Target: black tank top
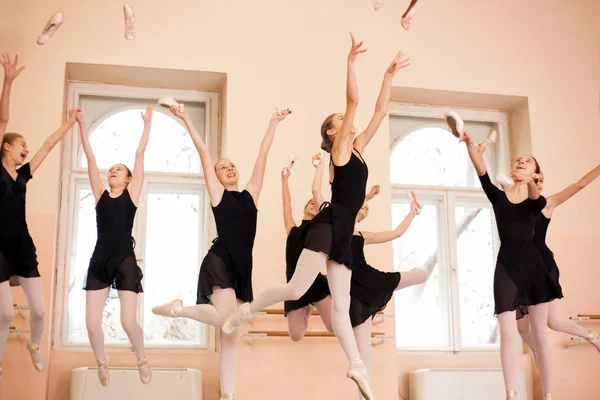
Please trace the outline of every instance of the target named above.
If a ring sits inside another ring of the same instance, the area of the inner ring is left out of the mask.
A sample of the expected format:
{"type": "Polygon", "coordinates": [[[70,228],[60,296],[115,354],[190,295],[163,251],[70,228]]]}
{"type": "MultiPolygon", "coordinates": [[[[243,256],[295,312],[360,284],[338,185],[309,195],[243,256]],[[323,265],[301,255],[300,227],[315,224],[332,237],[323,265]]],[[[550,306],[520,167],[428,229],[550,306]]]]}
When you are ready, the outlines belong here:
{"type": "Polygon", "coordinates": [[[0,235],[5,237],[28,233],[26,218],[26,187],[27,183],[32,177],[30,170],[30,164],[26,163],[17,170],[17,176],[14,180],[1,163],[0,164],[0,235]]]}
{"type": "Polygon", "coordinates": [[[96,215],[98,238],[110,236],[122,237],[125,236],[131,236],[133,227],[134,220],[137,208],[134,204],[127,189],[125,189],[121,195],[115,198],[111,197],[108,191],[104,191],[96,206],[96,215]]]}
{"type": "Polygon", "coordinates": [[[534,240],[536,243],[543,243],[545,244],[547,232],[551,220],[546,217],[543,213],[540,213],[536,220],[535,228],[534,233],[534,240]]]}
{"type": "Polygon", "coordinates": [[[337,166],[331,161],[334,167],[334,178],[331,186],[332,192],[331,203],[339,204],[348,209],[355,219],[358,212],[363,205],[366,193],[366,187],[368,176],[368,169],[364,160],[352,151],[350,159],[344,166],[337,166]]]}
{"type": "Polygon", "coordinates": [[[216,207],[212,207],[218,235],[209,251],[214,254],[220,257],[226,265],[232,263],[239,276],[247,278],[251,275],[252,267],[252,254],[254,242],[256,234],[257,220],[257,209],[251,195],[246,189],[241,192],[224,190],[222,200],[216,207]]]}
{"type": "Polygon", "coordinates": [[[294,271],[299,258],[303,250],[302,241],[302,230],[309,221],[307,220],[303,220],[300,226],[296,226],[292,227],[288,235],[286,242],[286,277],[288,281],[291,280],[294,271]]]}

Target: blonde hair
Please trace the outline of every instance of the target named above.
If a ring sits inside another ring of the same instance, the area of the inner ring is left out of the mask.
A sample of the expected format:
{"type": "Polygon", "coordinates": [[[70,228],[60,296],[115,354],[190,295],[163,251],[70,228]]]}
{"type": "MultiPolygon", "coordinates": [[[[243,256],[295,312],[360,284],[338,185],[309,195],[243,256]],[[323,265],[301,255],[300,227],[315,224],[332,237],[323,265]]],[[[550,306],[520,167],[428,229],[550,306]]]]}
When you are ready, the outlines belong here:
{"type": "Polygon", "coordinates": [[[2,145],[0,149],[0,157],[4,156],[4,152],[5,152],[4,148],[4,144],[7,143],[10,145],[12,145],[16,139],[23,138],[24,138],[21,134],[15,133],[6,133],[3,138],[2,143],[2,145]]]}

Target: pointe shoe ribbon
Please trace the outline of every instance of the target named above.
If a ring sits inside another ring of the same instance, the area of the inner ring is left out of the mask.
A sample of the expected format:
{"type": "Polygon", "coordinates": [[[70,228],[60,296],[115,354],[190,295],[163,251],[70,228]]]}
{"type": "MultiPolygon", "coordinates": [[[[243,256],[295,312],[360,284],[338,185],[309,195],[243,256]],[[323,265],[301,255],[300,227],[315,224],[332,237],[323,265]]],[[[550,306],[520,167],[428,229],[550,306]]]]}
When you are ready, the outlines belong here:
{"type": "Polygon", "coordinates": [[[137,364],[139,371],[140,380],[141,380],[143,384],[148,384],[151,382],[152,378],[152,371],[145,356],[142,360],[137,359],[137,364]],[[144,377],[140,368],[147,365],[149,370],[149,374],[148,375],[144,377]]]}
{"type": "Polygon", "coordinates": [[[42,372],[45,368],[43,361],[37,362],[34,358],[35,355],[40,355],[41,358],[41,356],[39,348],[39,344],[35,344],[28,340],[27,344],[27,348],[30,354],[32,361],[33,364],[36,370],[42,372]]]}

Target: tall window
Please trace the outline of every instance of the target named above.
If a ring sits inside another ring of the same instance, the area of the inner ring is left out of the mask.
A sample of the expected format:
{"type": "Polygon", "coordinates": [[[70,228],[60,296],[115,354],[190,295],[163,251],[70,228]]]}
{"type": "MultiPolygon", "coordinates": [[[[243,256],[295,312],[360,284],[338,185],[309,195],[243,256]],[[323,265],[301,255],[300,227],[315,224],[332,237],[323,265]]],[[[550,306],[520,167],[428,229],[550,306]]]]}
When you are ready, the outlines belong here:
{"type": "MultiPolygon", "coordinates": [[[[166,109],[156,106],[154,110],[151,133],[145,156],[145,180],[137,210],[133,234],[137,261],[144,274],[144,293],[139,296],[138,320],[144,329],[146,343],[151,346],[207,346],[209,332],[204,325],[187,319],[167,319],[151,314],[151,307],[178,297],[188,304],[196,302],[196,285],[201,258],[207,247],[207,240],[213,236],[214,230],[207,222],[208,209],[205,186],[198,154],[184,125],[166,109]]],[[[136,150],[143,130],[142,110],[162,96],[173,96],[184,104],[195,125],[216,158],[218,143],[217,114],[218,94],[187,91],[171,91],[93,84],[71,83],[69,89],[69,106],[83,108],[91,144],[103,178],[112,164],[123,163],[132,169],[136,150]]],[[[95,200],[90,188],[87,170],[87,160],[81,146],[77,124],[66,140],[63,153],[62,194],[58,261],[60,329],[56,330],[60,340],[54,342],[66,346],[88,343],[85,321],[85,292],[83,288],[87,270],[96,240],[95,200]]],[[[120,324],[120,305],[116,291],[111,288],[104,313],[103,321],[106,343],[113,345],[127,345],[128,339],[120,324]]]]}
{"type": "MultiPolygon", "coordinates": [[[[393,243],[395,271],[403,271],[416,267],[423,268],[431,275],[424,285],[401,290],[395,294],[397,348],[403,350],[437,350],[442,351],[497,350],[499,345],[497,321],[494,316],[493,279],[498,242],[491,206],[481,190],[479,181],[465,148],[448,130],[443,119],[444,110],[436,107],[404,106],[395,105],[390,112],[390,173],[393,192],[392,211],[393,225],[397,225],[409,212],[408,190],[414,190],[423,208],[407,232],[393,243]]],[[[493,129],[498,132],[499,142],[488,146],[484,157],[489,174],[493,178],[508,162],[502,155],[508,155],[507,118],[500,112],[463,110],[459,114],[465,119],[466,129],[477,143],[482,142],[493,129]]]]}

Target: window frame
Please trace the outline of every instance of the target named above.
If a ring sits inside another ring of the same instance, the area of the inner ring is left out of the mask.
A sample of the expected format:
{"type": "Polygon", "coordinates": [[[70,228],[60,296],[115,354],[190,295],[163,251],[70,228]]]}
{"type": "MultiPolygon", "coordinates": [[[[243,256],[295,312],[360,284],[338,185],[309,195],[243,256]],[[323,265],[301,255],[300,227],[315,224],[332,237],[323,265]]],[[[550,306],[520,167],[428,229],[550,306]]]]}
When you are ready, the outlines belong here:
{"type": "MultiPolygon", "coordinates": [[[[455,208],[457,204],[457,199],[481,204],[488,202],[487,207],[492,208],[481,188],[421,185],[391,184],[392,204],[403,203],[408,203],[407,194],[409,190],[415,190],[420,198],[442,197],[438,221],[440,232],[436,232],[438,240],[442,240],[443,248],[438,250],[445,261],[438,263],[439,267],[443,267],[447,271],[440,271],[444,277],[449,277],[445,291],[449,296],[449,311],[448,326],[450,347],[446,348],[411,347],[400,347],[396,344],[397,354],[429,353],[434,354],[446,353],[457,354],[482,354],[499,353],[499,346],[466,346],[462,344],[459,283],[458,278],[456,225],[455,218],[455,208]]],[[[508,124],[508,117],[506,113],[499,111],[452,108],[466,121],[491,123],[496,125],[498,137],[495,148],[496,155],[494,171],[503,171],[510,167],[510,150],[508,124]]],[[[443,116],[448,107],[392,103],[389,107],[389,113],[390,117],[394,116],[443,120],[443,116]]],[[[396,146],[407,136],[414,132],[431,126],[424,124],[397,134],[390,132],[389,158],[396,146]]],[[[494,254],[496,257],[500,244],[495,219],[492,220],[494,254]]],[[[522,345],[519,338],[518,351],[522,353],[522,345]]]]}
{"type": "MultiPolygon", "coordinates": [[[[82,182],[89,181],[87,168],[77,167],[77,149],[79,133],[79,128],[76,123],[62,142],[60,182],[60,196],[55,259],[56,279],[56,295],[53,340],[53,348],[59,350],[92,352],[88,344],[69,342],[68,337],[68,295],[69,261],[73,243],[75,213],[74,208],[76,202],[75,195],[76,186],[82,182]]],[[[212,157],[216,160],[220,153],[222,138],[219,121],[219,93],[187,90],[176,90],[69,81],[68,86],[66,109],[78,107],[80,96],[97,96],[111,98],[147,99],[149,103],[155,103],[160,97],[171,96],[184,103],[188,102],[205,103],[205,121],[206,143],[212,157]]],[[[206,186],[201,167],[200,173],[171,173],[146,171],[140,199],[145,199],[148,193],[148,184],[187,187],[199,186],[204,188],[200,193],[203,204],[203,216],[204,226],[199,227],[203,245],[198,248],[199,252],[209,249],[212,237],[216,236],[216,229],[211,213],[210,203],[207,199],[206,186]]],[[[203,333],[205,340],[203,344],[152,344],[145,347],[158,352],[165,350],[181,352],[216,350],[216,329],[205,324],[203,333]]],[[[133,236],[145,235],[145,218],[135,218],[133,236]]],[[[115,350],[129,351],[132,345],[128,342],[120,344],[107,343],[106,347],[115,350]]],[[[141,201],[138,210],[139,215],[145,217],[147,210],[145,201],[141,201]]],[[[90,134],[95,127],[105,119],[114,114],[112,112],[99,119],[89,130],[90,134]]],[[[138,320],[144,303],[143,293],[138,305],[138,320]]],[[[145,243],[139,242],[140,254],[145,254],[145,243]]],[[[143,256],[135,254],[144,271],[143,256]]],[[[132,107],[124,106],[117,110],[122,111],[132,107]]],[[[204,251],[198,256],[201,263],[204,251]]],[[[108,171],[100,169],[100,173],[104,174],[108,171]]]]}

